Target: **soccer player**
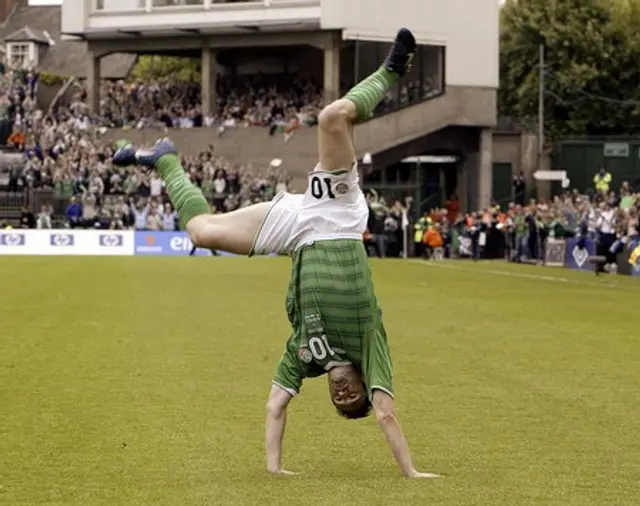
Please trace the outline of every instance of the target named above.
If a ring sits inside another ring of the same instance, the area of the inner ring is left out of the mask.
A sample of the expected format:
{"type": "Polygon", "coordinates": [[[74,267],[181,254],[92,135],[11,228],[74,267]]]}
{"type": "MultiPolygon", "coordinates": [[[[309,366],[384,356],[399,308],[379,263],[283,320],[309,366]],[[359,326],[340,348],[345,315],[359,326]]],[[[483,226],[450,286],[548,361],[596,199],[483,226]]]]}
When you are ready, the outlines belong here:
{"type": "Polygon", "coordinates": [[[289,253],[294,258],[287,300],[287,311],[293,330],[277,368],[267,405],[266,426],[266,449],[267,471],[277,474],[292,474],[280,467],[287,406],[300,390],[303,379],[327,374],[332,402],[342,416],[352,419],[363,418],[373,409],[377,421],[403,474],[413,478],[435,478],[439,475],[418,472],[415,468],[394,407],[391,357],[362,238],[367,223],[368,207],[359,185],[355,151],[352,140],[353,123],[371,118],[375,108],[390,88],[409,70],[416,48],[415,39],[409,30],[403,28],[399,31],[389,54],[380,68],[348,92],[345,97],[325,106],[318,118],[319,163],[309,175],[309,184],[305,195],[280,193],[271,202],[258,204],[226,214],[212,216],[209,205],[199,190],[190,182],[181,166],[174,146],[166,138],[148,150],[137,150],[122,142],[114,157],[114,164],[154,166],[166,185],[169,196],[179,215],[181,228],[187,229],[194,246],[243,254],[289,253]]]}

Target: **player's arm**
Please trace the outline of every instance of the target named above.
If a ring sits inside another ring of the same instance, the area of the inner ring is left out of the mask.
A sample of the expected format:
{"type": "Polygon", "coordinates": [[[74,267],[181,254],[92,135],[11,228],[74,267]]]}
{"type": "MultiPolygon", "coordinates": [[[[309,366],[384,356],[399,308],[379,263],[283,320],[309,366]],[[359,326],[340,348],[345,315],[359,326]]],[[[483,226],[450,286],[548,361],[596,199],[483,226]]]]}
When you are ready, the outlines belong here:
{"type": "Polygon", "coordinates": [[[392,453],[405,476],[410,476],[416,472],[412,459],[410,449],[408,443],[399,423],[395,409],[393,398],[386,392],[377,389],[373,391],[372,400],[372,404],[377,423],[391,448],[392,453]]]}
{"type": "Polygon", "coordinates": [[[265,440],[266,462],[268,472],[278,474],[295,474],[282,469],[281,465],[284,434],[286,425],[286,410],[291,400],[300,390],[304,375],[297,357],[297,344],[290,339],[278,364],[266,409],[265,440]]]}
{"type": "Polygon", "coordinates": [[[383,390],[375,389],[372,395],[372,405],[378,425],[382,431],[391,449],[393,455],[405,476],[412,478],[437,478],[438,475],[427,473],[422,473],[417,470],[413,463],[410,449],[408,443],[400,425],[395,409],[393,397],[383,390]]]}
{"type": "Polygon", "coordinates": [[[286,410],[289,403],[293,397],[289,392],[277,385],[273,385],[271,391],[267,404],[266,409],[265,440],[267,471],[276,474],[294,474],[282,469],[281,465],[283,441],[286,424],[286,410]]]}
{"type": "Polygon", "coordinates": [[[405,476],[413,478],[435,478],[439,475],[418,472],[413,464],[412,458],[408,443],[400,425],[396,412],[393,396],[392,365],[386,335],[382,321],[381,309],[377,306],[380,321],[377,329],[366,336],[363,342],[363,375],[368,386],[370,398],[377,423],[382,431],[395,459],[405,476]]]}

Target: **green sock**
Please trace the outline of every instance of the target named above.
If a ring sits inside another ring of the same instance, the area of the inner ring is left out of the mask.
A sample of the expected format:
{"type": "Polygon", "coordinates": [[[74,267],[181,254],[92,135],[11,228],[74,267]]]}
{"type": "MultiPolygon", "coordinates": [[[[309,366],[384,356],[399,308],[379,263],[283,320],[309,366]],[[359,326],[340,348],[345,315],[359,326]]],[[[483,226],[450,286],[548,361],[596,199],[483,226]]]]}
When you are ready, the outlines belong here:
{"type": "Polygon", "coordinates": [[[382,66],[379,69],[349,90],[344,98],[353,102],[356,106],[357,114],[356,121],[363,121],[372,117],[375,109],[386,93],[399,80],[399,76],[395,73],[382,66]]]}
{"type": "Polygon", "coordinates": [[[177,156],[173,154],[168,154],[161,157],[156,163],[156,168],[161,178],[165,183],[169,197],[177,212],[179,217],[180,228],[184,229],[187,223],[195,216],[211,213],[211,209],[207,201],[202,193],[188,178],[177,156]]]}

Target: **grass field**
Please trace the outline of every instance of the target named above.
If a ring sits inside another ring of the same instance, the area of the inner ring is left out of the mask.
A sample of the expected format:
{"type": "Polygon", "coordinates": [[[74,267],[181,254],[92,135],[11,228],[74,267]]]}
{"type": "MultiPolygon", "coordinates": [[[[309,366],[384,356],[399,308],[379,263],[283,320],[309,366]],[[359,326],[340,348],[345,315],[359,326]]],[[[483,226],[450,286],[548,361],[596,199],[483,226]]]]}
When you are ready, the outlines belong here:
{"type": "Polygon", "coordinates": [[[289,331],[283,305],[290,264],[287,259],[150,258],[0,258],[0,505],[306,505],[582,506],[637,505],[640,501],[640,323],[638,317],[639,280],[495,263],[449,263],[431,267],[418,261],[373,261],[373,267],[393,351],[398,409],[420,470],[445,473],[443,480],[409,481],[402,479],[373,420],[347,421],[334,414],[324,380],[310,380],[292,405],[285,448],[285,467],[303,473],[293,478],[272,478],[263,471],[263,412],[273,370],[289,331]]]}

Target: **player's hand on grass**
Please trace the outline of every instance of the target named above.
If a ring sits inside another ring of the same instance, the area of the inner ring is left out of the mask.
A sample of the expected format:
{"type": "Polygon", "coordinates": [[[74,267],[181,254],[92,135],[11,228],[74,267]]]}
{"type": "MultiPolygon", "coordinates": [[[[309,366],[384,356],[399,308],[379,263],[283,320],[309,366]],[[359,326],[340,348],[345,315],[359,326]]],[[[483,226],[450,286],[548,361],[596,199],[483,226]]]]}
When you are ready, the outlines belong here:
{"type": "Polygon", "coordinates": [[[411,478],[426,478],[430,479],[439,478],[442,476],[437,474],[431,473],[425,473],[415,470],[406,477],[411,478]]]}
{"type": "Polygon", "coordinates": [[[280,469],[276,470],[269,470],[267,471],[271,474],[285,476],[293,476],[299,474],[299,473],[294,472],[283,469],[280,469]]]}

